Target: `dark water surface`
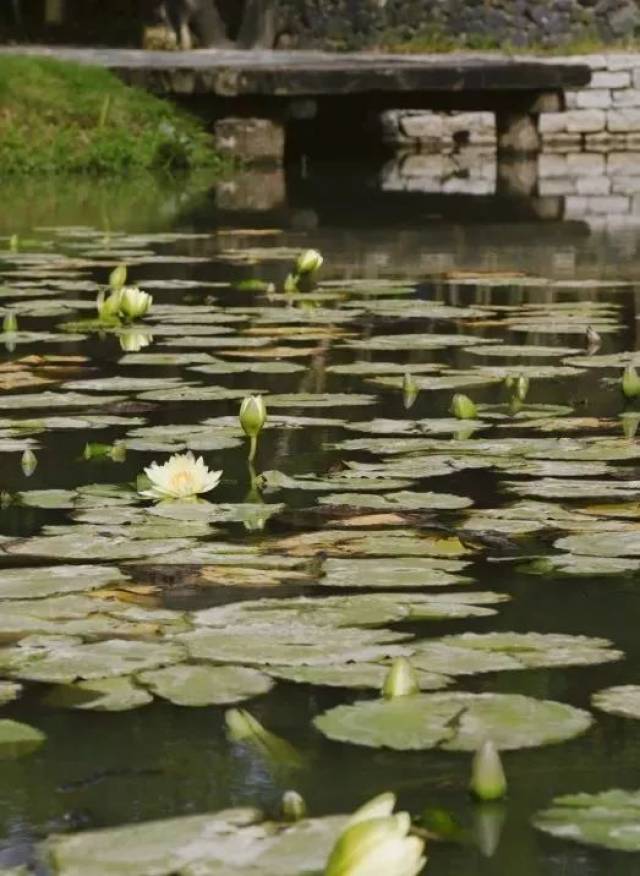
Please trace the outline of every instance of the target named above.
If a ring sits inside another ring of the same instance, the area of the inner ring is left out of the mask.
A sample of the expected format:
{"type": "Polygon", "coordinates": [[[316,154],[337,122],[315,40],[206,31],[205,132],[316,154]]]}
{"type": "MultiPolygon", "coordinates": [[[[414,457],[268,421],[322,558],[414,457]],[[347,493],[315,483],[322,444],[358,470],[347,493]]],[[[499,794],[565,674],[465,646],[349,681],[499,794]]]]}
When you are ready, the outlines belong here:
{"type": "MultiPolygon", "coordinates": [[[[58,290],[45,300],[92,300],[114,264],[128,262],[131,280],[154,294],[156,304],[198,304],[210,299],[218,307],[291,307],[292,303],[233,288],[240,279],[261,278],[281,285],[292,260],[268,249],[318,247],[325,256],[321,290],[345,293],[324,306],[342,308],[369,283],[379,298],[498,308],[487,319],[433,320],[363,314],[349,324],[322,322],[317,339],[301,340],[283,330],[278,345],[313,348],[291,360],[305,368],[290,374],[200,374],[181,367],[122,366],[119,339],[109,334],[63,344],[34,341],[0,353],[1,364],[32,354],[85,355],[93,371],[70,376],[69,380],[102,376],[179,377],[201,384],[274,393],[309,392],[375,393],[375,405],[278,409],[277,413],[364,421],[378,417],[404,419],[445,417],[454,390],[422,391],[407,412],[400,390],[326,371],[330,365],[355,361],[432,362],[455,368],[560,364],[561,358],[487,359],[457,347],[433,351],[355,349],[344,345],[341,332],[357,338],[402,333],[462,333],[506,343],[585,348],[583,334],[514,332],[499,326],[504,306],[544,305],[586,301],[615,304],[619,331],[603,334],[602,354],[636,349],[640,227],[594,229],[580,223],[536,222],[505,209],[502,221],[495,203],[444,217],[427,199],[404,210],[371,195],[330,207],[320,193],[275,217],[221,209],[212,195],[189,199],[180,186],[110,192],[81,183],[74,191],[14,189],[0,226],[0,286],[16,291],[11,303],[22,302],[20,289],[58,290]],[[193,282],[185,289],[154,287],[158,280],[193,282]],[[522,284],[520,273],[547,280],[537,285],[522,284]],[[20,233],[18,250],[8,251],[8,235],[20,233]],[[398,283],[412,289],[399,297],[398,283]],[[382,281],[393,284],[380,296],[382,281]]],[[[504,753],[510,788],[508,800],[489,809],[472,804],[467,793],[469,755],[436,751],[396,752],[331,742],[312,727],[311,719],[327,709],[374,693],[279,682],[270,693],[243,704],[267,727],[297,745],[309,762],[293,779],[225,736],[224,707],[182,708],[158,700],[145,708],[117,713],[64,710],[45,706],[46,685],[29,684],[19,701],[3,708],[3,716],[25,721],[47,733],[47,743],[32,756],[0,763],[0,865],[30,862],[36,842],[51,832],[110,826],[250,804],[276,813],[283,791],[292,786],[302,793],[313,815],[350,811],[375,793],[392,788],[414,816],[429,808],[452,811],[466,830],[463,843],[430,844],[429,876],[631,876],[640,872],[638,856],[588,848],[549,838],[530,827],[530,817],[560,793],[640,788],[640,723],[595,712],[595,723],[585,735],[561,745],[504,753]],[[493,855],[486,854],[495,829],[500,838],[493,855]]],[[[638,573],[606,577],[527,574],[490,547],[469,556],[471,588],[509,594],[494,616],[448,621],[426,621],[395,627],[424,638],[462,632],[535,631],[606,637],[626,654],[624,661],[593,666],[462,676],[454,690],[524,694],[589,709],[591,694],[605,687],[640,682],[638,573]]],[[[111,442],[124,437],[126,425],[98,432],[54,431],[36,434],[38,467],[28,480],[21,471],[18,452],[0,454],[0,488],[8,492],[130,482],[154,459],[164,461],[169,453],[130,451],[124,463],[81,460],[86,441],[111,442]]],[[[340,460],[374,461],[377,453],[326,449],[332,442],[372,436],[325,426],[263,432],[256,462],[258,470],[324,474],[340,460]]],[[[612,427],[567,434],[622,436],[620,392],[602,379],[619,377],[620,369],[589,369],[577,375],[532,381],[528,404],[574,405],[574,416],[615,420],[612,427]]],[[[309,584],[266,588],[200,587],[188,582],[191,570],[164,566],[160,557],[135,573],[140,581],[162,582],[161,605],[190,611],[239,599],[332,593],[309,584]]],[[[516,502],[500,483],[528,479],[489,468],[423,480],[409,488],[469,496],[478,510],[516,502]]],[[[101,407],[98,392],[95,411],[143,417],[147,425],[188,423],[237,414],[239,401],[147,402],[101,407]]],[[[241,502],[249,491],[245,445],[203,455],[210,468],[225,470],[222,482],[209,501],[241,502]]],[[[259,533],[239,523],[220,524],[217,538],[254,544],[340,519],[285,514],[272,518],[259,533]]],[[[66,512],[11,505],[0,512],[1,536],[35,536],[44,525],[69,522],[66,512]]],[[[18,316],[21,330],[46,331],[66,320],[93,315],[88,311],[46,317],[18,316]]],[[[553,532],[515,540],[521,556],[552,553],[553,532]]],[[[283,490],[264,498],[296,508],[314,508],[317,493],[283,490]]],[[[504,402],[505,390],[501,382],[468,389],[477,403],[504,402]]],[[[638,462],[611,463],[620,478],[639,478],[638,462]]],[[[437,523],[458,527],[466,512],[433,512],[437,523]]],[[[144,352],[187,352],[163,345],[169,336],[158,334],[144,352]]],[[[2,411],[2,416],[72,415],[64,411],[2,411]]],[[[240,336],[260,324],[249,314],[245,322],[227,326],[240,336]]],[[[478,434],[480,438],[505,436],[498,422],[478,434]]],[[[505,435],[549,437],[560,433],[519,430],[505,435]]],[[[590,504],[585,500],[546,499],[569,508],[590,504]]],[[[217,350],[203,350],[226,361],[251,361],[217,350]]],[[[17,558],[8,555],[0,564],[14,567],[17,558]]]]}

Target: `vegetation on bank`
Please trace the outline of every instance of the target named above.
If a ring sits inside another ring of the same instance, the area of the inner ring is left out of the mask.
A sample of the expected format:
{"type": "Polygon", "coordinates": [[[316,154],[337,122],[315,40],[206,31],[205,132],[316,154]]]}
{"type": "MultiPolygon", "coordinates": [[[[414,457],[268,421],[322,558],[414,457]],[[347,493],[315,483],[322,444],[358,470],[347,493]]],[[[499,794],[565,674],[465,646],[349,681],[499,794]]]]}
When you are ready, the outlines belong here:
{"type": "Polygon", "coordinates": [[[0,177],[12,175],[78,173],[119,175],[142,170],[160,170],[173,171],[216,166],[220,161],[213,148],[212,140],[200,122],[164,100],[126,85],[105,69],[49,59],[13,56],[0,57],[0,177]]]}

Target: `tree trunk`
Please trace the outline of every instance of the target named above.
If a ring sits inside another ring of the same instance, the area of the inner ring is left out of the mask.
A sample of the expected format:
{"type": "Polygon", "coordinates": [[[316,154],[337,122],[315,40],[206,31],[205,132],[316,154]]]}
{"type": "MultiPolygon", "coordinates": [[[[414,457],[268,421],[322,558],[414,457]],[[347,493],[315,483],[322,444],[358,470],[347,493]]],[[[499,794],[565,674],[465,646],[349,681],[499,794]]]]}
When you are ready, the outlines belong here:
{"type": "Polygon", "coordinates": [[[214,0],[197,0],[190,24],[201,46],[206,47],[229,47],[230,45],[225,24],[214,0]]]}
{"type": "Polygon", "coordinates": [[[245,0],[245,6],[241,25],[238,37],[238,45],[242,48],[274,48],[276,33],[276,19],[275,0],[245,0]]]}

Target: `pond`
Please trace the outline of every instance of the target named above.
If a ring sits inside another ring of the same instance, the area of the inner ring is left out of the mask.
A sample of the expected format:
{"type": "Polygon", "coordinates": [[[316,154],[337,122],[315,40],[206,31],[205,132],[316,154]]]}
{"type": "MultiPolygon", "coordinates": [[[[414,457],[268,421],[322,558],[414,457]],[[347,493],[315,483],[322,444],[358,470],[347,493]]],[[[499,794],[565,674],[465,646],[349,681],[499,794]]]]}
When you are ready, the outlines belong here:
{"type": "Polygon", "coordinates": [[[259,854],[258,828],[224,826],[226,853],[215,863],[200,860],[176,823],[157,828],[155,843],[118,833],[43,846],[45,838],[251,806],[277,819],[285,790],[300,792],[313,818],[349,813],[372,796],[391,789],[419,827],[438,837],[428,842],[429,876],[635,875],[639,797],[621,795],[550,808],[563,795],[637,790],[640,782],[640,589],[640,445],[636,438],[640,408],[620,392],[623,368],[636,362],[639,227],[614,233],[573,222],[536,222],[495,206],[443,216],[425,198],[406,210],[368,193],[339,210],[328,207],[341,185],[316,179],[310,197],[276,216],[226,210],[211,193],[179,181],[152,186],[20,186],[6,189],[0,235],[0,310],[5,323],[0,361],[0,667],[0,826],[0,872],[161,874],[320,873],[314,853],[259,854]],[[157,501],[145,496],[144,468],[190,450],[221,476],[219,484],[196,501],[157,501]],[[151,310],[133,324],[96,324],[96,299],[116,267],[127,264],[128,282],[154,296],[151,310]],[[468,793],[471,754],[488,736],[503,750],[509,797],[491,805],[473,802],[468,793]],[[411,658],[422,693],[384,702],[379,690],[394,657],[411,658]],[[269,415],[252,464],[237,412],[247,395],[263,396],[269,415]],[[298,255],[319,248],[325,260],[318,274],[287,282],[298,255]],[[274,736],[252,731],[232,708],[244,709],[274,736]]]}

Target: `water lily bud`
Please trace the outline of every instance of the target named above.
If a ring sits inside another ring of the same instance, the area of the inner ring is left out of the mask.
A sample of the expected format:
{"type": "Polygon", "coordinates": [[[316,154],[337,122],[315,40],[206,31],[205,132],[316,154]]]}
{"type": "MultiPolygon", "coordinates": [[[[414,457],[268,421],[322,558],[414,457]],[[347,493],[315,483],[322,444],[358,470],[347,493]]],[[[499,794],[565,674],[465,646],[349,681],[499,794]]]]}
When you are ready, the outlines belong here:
{"type": "Polygon", "coordinates": [[[636,436],[640,422],[640,414],[627,412],[621,415],[622,426],[624,437],[628,439],[632,439],[636,436]]]}
{"type": "Polygon", "coordinates": [[[309,249],[302,253],[297,259],[295,269],[296,273],[300,275],[314,273],[319,270],[323,263],[323,257],[317,250],[309,249]]]}
{"type": "Polygon", "coordinates": [[[477,846],[482,855],[487,858],[493,857],[499,846],[506,817],[506,808],[504,804],[498,803],[486,803],[474,808],[473,819],[473,835],[477,846]]]}
{"type": "Polygon", "coordinates": [[[627,365],[623,373],[621,384],[622,391],[625,397],[628,399],[634,398],[640,394],[640,378],[634,366],[632,365],[627,365]]]}
{"type": "Polygon", "coordinates": [[[246,435],[251,438],[257,437],[263,428],[267,418],[267,412],[265,403],[261,396],[248,396],[243,401],[241,405],[239,417],[242,428],[246,435]]]}
{"type": "Polygon", "coordinates": [[[383,684],[382,691],[383,696],[388,699],[410,695],[419,692],[419,684],[415,670],[411,662],[405,657],[399,657],[394,660],[392,665],[388,672],[383,684]]]}
{"type": "Polygon", "coordinates": [[[415,401],[419,392],[418,386],[410,373],[406,372],[403,378],[402,389],[404,406],[406,410],[410,409],[415,401]]]}
{"type": "Polygon", "coordinates": [[[466,395],[458,393],[453,396],[451,407],[451,411],[457,419],[475,419],[477,416],[477,409],[475,403],[466,395]]]}
{"type": "Polygon", "coordinates": [[[13,497],[11,493],[7,491],[3,490],[0,493],[0,509],[6,509],[11,505],[13,501],[13,497]]]}
{"type": "Polygon", "coordinates": [[[515,384],[515,395],[520,401],[524,402],[528,394],[530,386],[530,379],[528,376],[520,374],[517,378],[515,384]]]}
{"type": "Polygon", "coordinates": [[[229,709],[225,714],[225,720],[229,739],[234,742],[239,742],[251,746],[261,755],[276,763],[291,769],[298,769],[304,766],[304,760],[301,754],[286,740],[269,731],[255,718],[247,711],[243,709],[229,709]]]}
{"type": "Polygon", "coordinates": [[[36,469],[38,462],[35,454],[31,449],[26,449],[23,453],[21,459],[21,464],[22,470],[26,477],[30,477],[36,469]]]}
{"type": "Polygon", "coordinates": [[[104,322],[112,322],[118,319],[120,311],[121,290],[113,291],[106,299],[103,292],[99,292],[96,302],[99,318],[104,322]]]}
{"type": "Polygon", "coordinates": [[[118,291],[124,287],[127,279],[127,266],[124,264],[120,264],[112,271],[109,277],[109,285],[112,290],[118,291]]]}
{"type": "Polygon", "coordinates": [[[15,313],[10,311],[5,316],[3,320],[2,329],[4,333],[13,333],[17,331],[18,327],[18,322],[15,313]]]}
{"type": "Polygon", "coordinates": [[[114,462],[121,463],[126,460],[126,444],[121,441],[116,441],[113,445],[110,451],[110,457],[114,462]]]}
{"type": "Polygon", "coordinates": [[[587,351],[590,353],[595,353],[600,347],[602,343],[602,339],[599,333],[594,330],[592,326],[588,326],[586,330],[587,351]]]}
{"type": "Polygon", "coordinates": [[[153,302],[152,296],[136,287],[130,286],[121,288],[120,309],[123,316],[130,321],[140,318],[147,314],[153,302]]]}
{"type": "Polygon", "coordinates": [[[307,809],[305,801],[299,793],[290,789],[284,793],[282,801],[282,812],[283,816],[286,821],[294,822],[299,821],[305,818],[307,814],[307,809]]]}
{"type": "Polygon", "coordinates": [[[285,280],[284,285],[284,292],[289,294],[293,294],[299,291],[298,284],[298,280],[295,274],[288,274],[285,280]]]}
{"type": "Polygon", "coordinates": [[[13,234],[9,239],[9,250],[12,252],[18,252],[20,243],[19,234],[13,234]]]}
{"type": "Polygon", "coordinates": [[[367,806],[358,811],[339,837],[331,853],[324,876],[402,876],[417,876],[422,870],[426,862],[423,839],[409,835],[411,820],[407,813],[389,814],[388,803],[395,804],[394,795],[384,795],[372,801],[372,807],[367,806]]]}
{"type": "Polygon", "coordinates": [[[507,782],[499,753],[491,740],[486,740],[477,751],[473,759],[470,786],[471,792],[479,799],[485,801],[492,801],[500,799],[505,796],[507,789],[507,782]]]}

